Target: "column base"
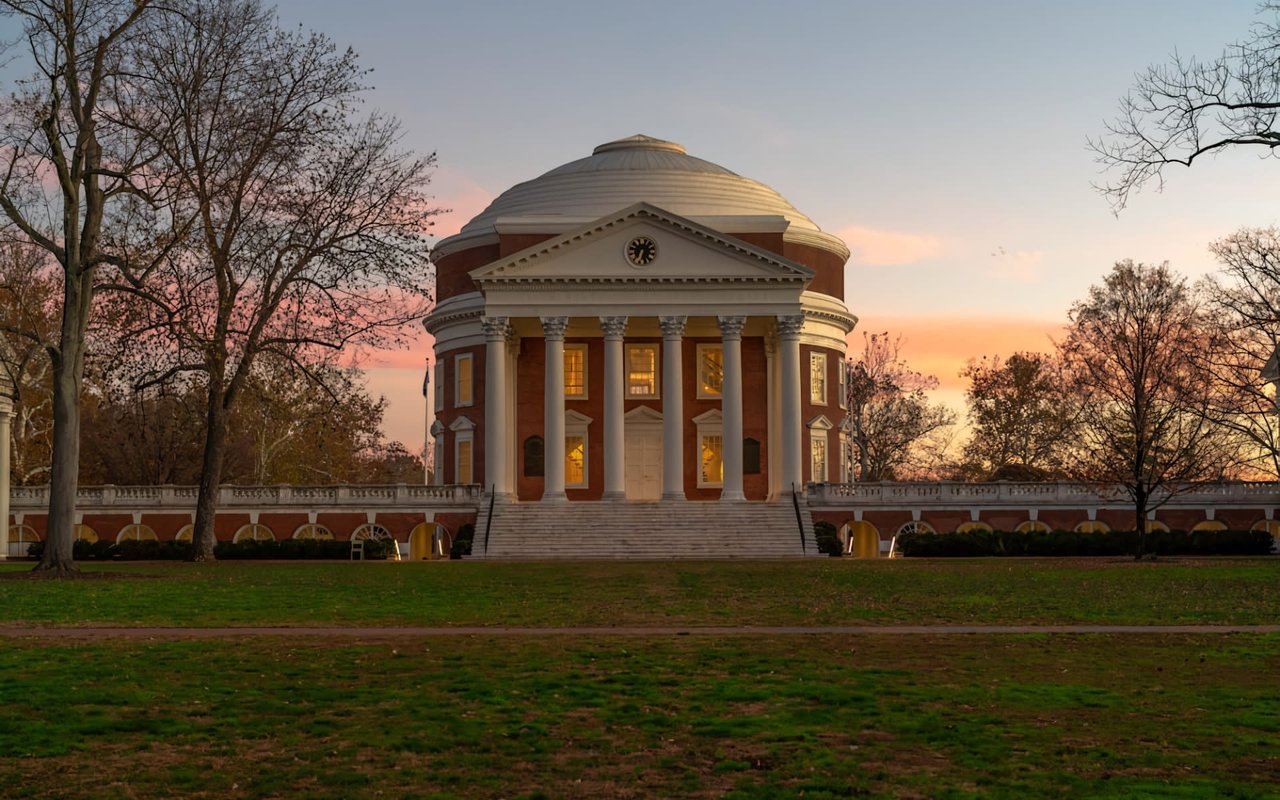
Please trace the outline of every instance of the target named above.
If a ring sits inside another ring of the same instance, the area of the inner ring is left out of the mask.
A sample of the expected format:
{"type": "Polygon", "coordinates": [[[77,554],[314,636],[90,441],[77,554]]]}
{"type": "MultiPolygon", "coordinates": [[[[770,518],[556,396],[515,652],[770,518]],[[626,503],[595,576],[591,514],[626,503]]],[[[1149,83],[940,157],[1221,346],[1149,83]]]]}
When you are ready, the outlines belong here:
{"type": "Polygon", "coordinates": [[[626,500],[626,495],[625,491],[605,491],[602,496],[601,499],[605,501],[622,501],[626,500]]]}
{"type": "Polygon", "coordinates": [[[720,502],[746,502],[745,495],[740,491],[736,491],[728,492],[722,491],[720,502]]]}
{"type": "Polygon", "coordinates": [[[567,502],[567,495],[561,491],[560,493],[546,494],[546,493],[540,498],[540,502],[559,503],[567,502]]]}

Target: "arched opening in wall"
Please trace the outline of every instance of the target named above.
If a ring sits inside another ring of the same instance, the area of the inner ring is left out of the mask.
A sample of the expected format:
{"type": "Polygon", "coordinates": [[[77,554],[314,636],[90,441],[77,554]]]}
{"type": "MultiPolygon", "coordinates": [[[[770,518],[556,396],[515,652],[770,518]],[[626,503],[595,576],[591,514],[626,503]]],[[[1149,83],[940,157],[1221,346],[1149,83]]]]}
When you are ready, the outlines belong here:
{"type": "Polygon", "coordinates": [[[1078,533],[1106,533],[1110,531],[1109,525],[1099,520],[1086,520],[1079,523],[1075,526],[1074,531],[1078,533]]]}
{"type": "Polygon", "coordinates": [[[865,521],[852,521],[847,524],[848,535],[846,549],[846,553],[856,558],[878,558],[880,554],[880,535],[878,529],[870,523],[865,521]]]}
{"type": "Polygon", "coordinates": [[[189,523],[180,528],[175,537],[175,542],[185,542],[190,543],[193,541],[194,525],[189,523]]]}
{"type": "Polygon", "coordinates": [[[256,523],[252,523],[240,527],[235,533],[233,539],[234,544],[244,541],[274,541],[276,537],[269,527],[256,523]]]}
{"type": "Polygon", "coordinates": [[[1042,521],[1036,520],[1027,520],[1015,526],[1015,532],[1020,533],[1047,533],[1051,531],[1050,526],[1042,521]]]}
{"type": "Polygon", "coordinates": [[[937,532],[929,523],[922,520],[913,520],[905,523],[898,528],[891,540],[888,555],[889,558],[897,558],[899,554],[897,547],[898,536],[908,533],[923,533],[932,534],[937,532]]]}
{"type": "Polygon", "coordinates": [[[292,538],[302,540],[317,540],[332,541],[334,538],[332,532],[326,526],[313,523],[307,523],[298,527],[293,533],[292,538]]]}
{"type": "Polygon", "coordinates": [[[74,525],[74,533],[76,541],[85,541],[91,543],[96,543],[99,539],[97,532],[88,525],[80,524],[74,525]]]}
{"type": "Polygon", "coordinates": [[[409,560],[431,560],[448,558],[451,542],[444,526],[433,522],[423,522],[412,528],[409,539],[409,560]]]}
{"type": "Polygon", "coordinates": [[[955,531],[957,533],[969,533],[976,532],[991,533],[993,530],[989,524],[979,521],[968,521],[960,524],[955,531]]]}
{"type": "Polygon", "coordinates": [[[7,554],[8,558],[26,558],[31,544],[42,541],[35,529],[29,525],[22,524],[10,526],[9,531],[9,541],[7,554]]]}
{"type": "Polygon", "coordinates": [[[1280,520],[1270,519],[1262,519],[1252,525],[1250,530],[1257,531],[1266,531],[1272,536],[1272,545],[1271,550],[1274,554],[1280,552],[1280,520]]]}
{"type": "Polygon", "coordinates": [[[1203,531],[1214,532],[1223,531],[1227,530],[1227,526],[1223,523],[1219,521],[1206,519],[1199,522],[1192,527],[1191,532],[1199,532],[1203,531]]]}
{"type": "Polygon", "coordinates": [[[145,524],[130,524],[123,527],[117,536],[116,542],[117,544],[129,541],[157,541],[158,538],[154,530],[145,524]]]}
{"type": "Polygon", "coordinates": [[[375,523],[365,523],[355,529],[350,538],[351,542],[366,541],[378,541],[387,543],[389,547],[388,558],[397,561],[401,560],[398,543],[387,528],[375,523]]]}
{"type": "Polygon", "coordinates": [[[1161,532],[1169,532],[1169,528],[1168,525],[1161,521],[1148,519],[1145,524],[1146,533],[1161,532]]]}

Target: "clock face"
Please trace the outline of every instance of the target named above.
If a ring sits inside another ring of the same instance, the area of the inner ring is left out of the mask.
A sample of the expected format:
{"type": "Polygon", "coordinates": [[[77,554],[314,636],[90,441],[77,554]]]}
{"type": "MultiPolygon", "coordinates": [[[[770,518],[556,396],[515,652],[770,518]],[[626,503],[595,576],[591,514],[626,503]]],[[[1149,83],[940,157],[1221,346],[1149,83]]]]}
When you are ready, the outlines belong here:
{"type": "Polygon", "coordinates": [[[631,264],[638,266],[644,266],[653,262],[657,256],[657,243],[647,236],[639,236],[631,240],[626,246],[625,252],[628,260],[631,264]]]}

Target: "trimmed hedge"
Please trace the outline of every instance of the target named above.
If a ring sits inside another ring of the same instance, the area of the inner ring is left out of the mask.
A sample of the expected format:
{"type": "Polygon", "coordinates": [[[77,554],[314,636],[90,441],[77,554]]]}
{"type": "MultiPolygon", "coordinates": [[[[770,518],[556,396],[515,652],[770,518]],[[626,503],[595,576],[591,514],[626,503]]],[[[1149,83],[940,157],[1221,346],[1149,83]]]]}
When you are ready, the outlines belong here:
{"type": "Polygon", "coordinates": [[[814,524],[814,532],[819,552],[832,557],[840,557],[842,553],[842,548],[835,525],[826,521],[819,521],[814,524]]]}
{"type": "MultiPolygon", "coordinates": [[[[350,558],[351,546],[350,541],[308,540],[282,540],[245,541],[238,543],[220,542],[215,545],[215,557],[219,560],[254,560],[258,559],[287,560],[342,560],[350,558]]],[[[190,558],[192,545],[187,542],[163,541],[127,541],[119,544],[103,541],[91,543],[78,539],[73,545],[73,558],[77,561],[104,560],[185,560],[190,558]]],[[[395,543],[379,540],[365,540],[364,557],[369,560],[383,560],[391,555],[395,543]]],[[[38,560],[43,554],[44,542],[36,542],[29,546],[27,555],[38,560]]]]}
{"type": "MultiPolygon", "coordinates": [[[[909,557],[1068,556],[1125,556],[1137,553],[1137,534],[1133,531],[1115,531],[1104,533],[1090,533],[1056,530],[1048,532],[994,532],[978,531],[942,534],[924,533],[904,533],[897,537],[897,552],[909,557]]],[[[1145,552],[1158,555],[1265,555],[1271,553],[1272,537],[1265,531],[1154,531],[1146,535],[1145,552]]]]}

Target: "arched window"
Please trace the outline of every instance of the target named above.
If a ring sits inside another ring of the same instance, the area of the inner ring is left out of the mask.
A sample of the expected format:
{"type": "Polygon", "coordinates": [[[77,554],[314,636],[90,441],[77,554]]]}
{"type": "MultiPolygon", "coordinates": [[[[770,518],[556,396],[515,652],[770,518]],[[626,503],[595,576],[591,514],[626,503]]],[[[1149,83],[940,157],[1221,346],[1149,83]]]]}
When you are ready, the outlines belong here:
{"type": "Polygon", "coordinates": [[[354,541],[361,540],[373,540],[392,541],[394,540],[388,529],[375,523],[367,523],[361,525],[353,531],[350,539],[354,541]]]}
{"type": "Polygon", "coordinates": [[[94,529],[87,525],[77,523],[74,527],[74,532],[76,540],[82,540],[91,543],[96,543],[99,539],[98,535],[94,529]]]}
{"type": "Polygon", "coordinates": [[[1162,521],[1148,519],[1145,524],[1146,531],[1147,533],[1158,532],[1169,532],[1169,527],[1162,521]]]}
{"type": "Polygon", "coordinates": [[[914,520],[905,523],[897,529],[896,535],[900,535],[908,533],[936,533],[936,530],[928,523],[922,520],[914,520]]]}
{"type": "Polygon", "coordinates": [[[979,521],[969,521],[960,524],[956,529],[955,533],[983,532],[988,533],[992,532],[991,526],[986,523],[979,521]]]}
{"type": "Polygon", "coordinates": [[[1022,533],[1048,533],[1051,529],[1049,525],[1039,520],[1026,520],[1015,527],[1015,532],[1022,533]]]}
{"type": "Polygon", "coordinates": [[[1106,533],[1110,531],[1109,525],[1099,520],[1085,520],[1075,526],[1074,531],[1080,533],[1106,533]]]}
{"type": "Polygon", "coordinates": [[[312,523],[307,523],[298,527],[292,535],[292,539],[307,540],[323,540],[330,541],[334,538],[331,531],[327,527],[323,525],[312,523]]]}
{"type": "Polygon", "coordinates": [[[233,538],[233,542],[238,543],[244,541],[268,541],[275,540],[275,536],[269,527],[261,524],[254,523],[243,526],[236,531],[233,538]]]}
{"type": "Polygon", "coordinates": [[[538,435],[531,435],[523,441],[523,476],[528,477],[543,477],[545,473],[544,461],[545,457],[544,439],[538,435]]]}
{"type": "Polygon", "coordinates": [[[1223,531],[1227,529],[1226,525],[1219,521],[1205,519],[1193,526],[1192,532],[1205,531],[1223,531]]]}
{"type": "Polygon", "coordinates": [[[191,543],[193,539],[194,524],[186,524],[179,530],[175,536],[175,541],[191,543]]]}
{"type": "Polygon", "coordinates": [[[1263,519],[1255,523],[1250,529],[1254,531],[1266,531],[1273,537],[1272,552],[1280,552],[1280,520],[1271,520],[1263,519]]]}
{"type": "Polygon", "coordinates": [[[157,541],[158,538],[154,530],[148,526],[143,524],[129,524],[122,528],[117,537],[116,542],[120,543],[128,541],[157,541]]]}
{"type": "Polygon", "coordinates": [[[28,549],[31,544],[42,541],[34,528],[29,525],[22,524],[10,526],[9,531],[9,543],[8,558],[25,558],[28,554],[28,549]]]}

